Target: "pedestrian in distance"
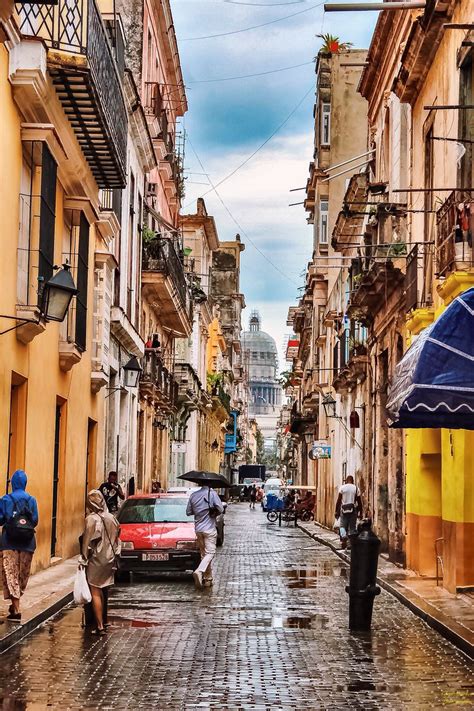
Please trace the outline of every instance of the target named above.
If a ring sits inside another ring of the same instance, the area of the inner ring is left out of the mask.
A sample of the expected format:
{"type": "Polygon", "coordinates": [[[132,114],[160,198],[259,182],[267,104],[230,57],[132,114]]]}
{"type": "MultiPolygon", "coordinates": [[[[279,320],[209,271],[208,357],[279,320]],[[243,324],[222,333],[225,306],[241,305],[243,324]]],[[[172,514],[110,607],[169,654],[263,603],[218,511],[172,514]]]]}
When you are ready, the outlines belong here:
{"type": "Polygon", "coordinates": [[[250,490],[249,497],[250,502],[249,505],[250,509],[255,509],[255,505],[257,498],[257,489],[255,485],[256,484],[253,484],[250,490]]]}
{"type": "Polygon", "coordinates": [[[257,503],[261,504],[263,507],[264,492],[262,487],[257,487],[257,493],[256,497],[257,503]]]}
{"type": "Polygon", "coordinates": [[[217,493],[209,487],[203,486],[192,493],[189,498],[186,512],[188,516],[194,516],[195,530],[201,557],[200,564],[193,574],[194,581],[197,588],[211,587],[213,583],[212,570],[212,561],[215,556],[217,539],[216,517],[224,511],[224,507],[217,493]]]}
{"type": "Polygon", "coordinates": [[[36,499],[26,492],[27,476],[23,470],[16,470],[13,475],[11,481],[12,492],[0,498],[0,523],[3,527],[0,548],[2,582],[4,599],[12,601],[9,608],[7,619],[21,622],[20,599],[26,589],[29,578],[33,556],[36,546],[35,529],[38,523],[38,509],[36,499]]]}
{"type": "Polygon", "coordinates": [[[336,519],[340,519],[339,532],[343,549],[347,548],[347,538],[356,533],[357,517],[362,515],[362,503],[359,490],[354,483],[354,479],[352,475],[346,476],[346,482],[340,487],[336,504],[335,513],[336,519]]]}
{"type": "Polygon", "coordinates": [[[118,511],[119,505],[119,499],[123,501],[125,498],[122,488],[118,483],[117,472],[111,471],[109,473],[107,481],[100,485],[99,490],[102,494],[105,500],[108,509],[110,513],[114,514],[118,511]]]}
{"type": "Polygon", "coordinates": [[[87,580],[90,588],[92,599],[92,607],[97,628],[92,633],[101,636],[105,635],[103,612],[104,608],[104,602],[103,589],[113,585],[115,572],[118,568],[118,560],[121,548],[119,536],[120,526],[114,515],[108,511],[106,502],[100,490],[95,489],[90,491],[87,497],[87,515],[85,521],[84,533],[81,537],[81,553],[78,564],[85,567],[87,580]]]}

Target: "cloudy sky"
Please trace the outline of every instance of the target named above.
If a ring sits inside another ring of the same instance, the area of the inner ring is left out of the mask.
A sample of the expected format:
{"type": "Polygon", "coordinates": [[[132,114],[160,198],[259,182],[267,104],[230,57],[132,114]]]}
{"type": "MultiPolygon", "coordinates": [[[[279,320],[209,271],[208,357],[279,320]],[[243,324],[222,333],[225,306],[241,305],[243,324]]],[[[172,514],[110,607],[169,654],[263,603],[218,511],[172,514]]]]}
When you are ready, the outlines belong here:
{"type": "Polygon", "coordinates": [[[322,5],[310,0],[171,0],[189,106],[185,121],[186,135],[186,193],[183,212],[192,212],[197,197],[204,196],[209,213],[215,216],[221,240],[232,239],[238,231],[246,247],[242,257],[241,290],[246,296],[245,328],[252,309],[256,308],[262,313],[263,329],[273,334],[282,355],[285,336],[289,330],[285,324],[288,306],[296,303],[304,278],[304,270],[312,251],[312,233],[302,206],[289,207],[289,203],[303,200],[304,192],[288,192],[305,185],[313,143],[314,59],[321,44],[316,34],[329,32],[359,47],[368,47],[377,13],[325,14],[322,5]],[[220,185],[221,181],[245,161],[244,165],[220,185]],[[261,76],[233,79],[250,73],[261,76]]]}

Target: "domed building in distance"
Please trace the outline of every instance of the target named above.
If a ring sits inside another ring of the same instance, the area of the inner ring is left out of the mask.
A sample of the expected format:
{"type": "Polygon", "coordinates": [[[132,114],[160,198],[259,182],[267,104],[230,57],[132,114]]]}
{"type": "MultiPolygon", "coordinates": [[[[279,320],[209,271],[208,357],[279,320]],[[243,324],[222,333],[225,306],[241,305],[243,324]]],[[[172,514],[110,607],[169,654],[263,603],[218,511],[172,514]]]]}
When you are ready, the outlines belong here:
{"type": "Polygon", "coordinates": [[[282,389],[277,379],[278,371],[278,360],[276,342],[269,334],[261,330],[261,320],[258,311],[252,311],[248,331],[243,332],[241,336],[242,349],[245,359],[249,365],[249,383],[250,391],[249,416],[256,420],[264,438],[266,451],[273,451],[276,447],[276,439],[277,423],[281,407],[282,389]]]}

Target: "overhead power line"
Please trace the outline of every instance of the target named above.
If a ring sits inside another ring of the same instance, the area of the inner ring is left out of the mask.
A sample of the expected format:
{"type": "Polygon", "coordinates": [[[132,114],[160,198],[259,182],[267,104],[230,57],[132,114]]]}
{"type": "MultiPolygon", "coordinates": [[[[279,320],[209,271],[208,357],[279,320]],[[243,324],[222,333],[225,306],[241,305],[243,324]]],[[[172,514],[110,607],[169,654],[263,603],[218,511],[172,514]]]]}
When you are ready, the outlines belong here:
{"type": "MultiPolygon", "coordinates": [[[[271,134],[267,139],[233,170],[227,175],[221,179],[216,183],[215,188],[211,188],[200,196],[203,197],[214,190],[232,177],[254,157],[289,121],[299,108],[310,93],[315,90],[312,85],[310,88],[285,119],[271,134]]],[[[183,209],[189,207],[190,203],[188,203],[183,209]]]]}
{"type": "Polygon", "coordinates": [[[292,0],[288,2],[278,2],[274,3],[270,2],[269,3],[253,2],[244,2],[240,0],[223,0],[224,3],[239,5],[261,7],[274,7],[291,5],[302,4],[308,0],[292,0]]]}
{"type": "Polygon", "coordinates": [[[262,72],[236,76],[230,77],[217,78],[202,80],[191,80],[186,83],[188,84],[211,83],[236,80],[262,76],[274,73],[276,73],[301,67],[306,66],[310,64],[314,64],[314,60],[306,62],[281,68],[262,72]]]}
{"type": "Polygon", "coordinates": [[[276,271],[292,284],[299,287],[299,284],[290,277],[271,260],[256,244],[249,236],[248,234],[241,225],[224,202],[212,180],[209,174],[205,172],[204,166],[197,152],[189,138],[188,139],[188,143],[192,150],[201,168],[208,178],[209,182],[212,186],[210,192],[214,192],[227,213],[237,227],[239,231],[254,248],[276,271]]]}
{"type": "Polygon", "coordinates": [[[277,23],[296,16],[305,13],[322,6],[324,3],[322,2],[317,4],[283,17],[279,18],[252,26],[236,30],[226,32],[203,36],[190,37],[181,39],[180,42],[201,40],[226,36],[242,33],[255,29],[277,23]]]}

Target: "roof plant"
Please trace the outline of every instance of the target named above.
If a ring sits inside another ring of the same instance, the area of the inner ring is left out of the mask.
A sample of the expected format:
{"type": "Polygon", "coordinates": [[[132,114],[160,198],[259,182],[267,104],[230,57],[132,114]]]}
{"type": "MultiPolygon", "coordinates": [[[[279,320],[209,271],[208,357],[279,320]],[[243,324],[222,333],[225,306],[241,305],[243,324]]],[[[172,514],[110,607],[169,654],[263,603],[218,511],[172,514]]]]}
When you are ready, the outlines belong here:
{"type": "Polygon", "coordinates": [[[336,54],[347,51],[354,45],[350,42],[341,42],[339,37],[327,33],[315,35],[323,41],[323,45],[320,51],[324,53],[332,54],[336,54]]]}

